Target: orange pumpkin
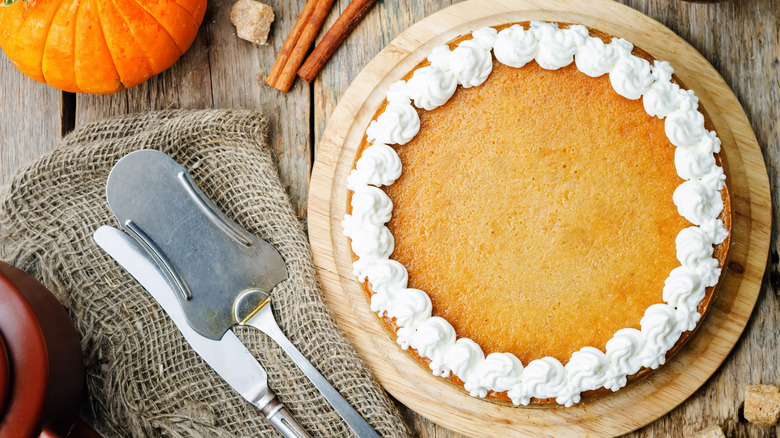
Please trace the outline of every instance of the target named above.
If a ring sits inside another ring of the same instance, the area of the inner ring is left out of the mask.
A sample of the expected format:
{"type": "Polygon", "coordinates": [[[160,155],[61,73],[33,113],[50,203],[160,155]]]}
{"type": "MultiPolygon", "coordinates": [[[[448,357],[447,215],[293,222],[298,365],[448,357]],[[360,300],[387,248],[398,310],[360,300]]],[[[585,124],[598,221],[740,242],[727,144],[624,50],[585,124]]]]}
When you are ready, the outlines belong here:
{"type": "Polygon", "coordinates": [[[170,67],[192,44],[205,13],[207,0],[8,0],[10,6],[0,6],[0,47],[22,72],[34,79],[66,91],[105,94],[116,92],[139,84],[170,67]]]}

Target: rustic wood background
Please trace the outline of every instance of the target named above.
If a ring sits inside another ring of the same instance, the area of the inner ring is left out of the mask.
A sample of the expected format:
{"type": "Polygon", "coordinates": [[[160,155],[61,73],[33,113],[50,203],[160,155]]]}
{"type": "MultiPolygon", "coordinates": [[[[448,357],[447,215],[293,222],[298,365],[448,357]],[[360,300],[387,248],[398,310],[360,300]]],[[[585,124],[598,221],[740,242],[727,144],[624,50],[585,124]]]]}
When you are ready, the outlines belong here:
{"type": "MultiPolygon", "coordinates": [[[[55,147],[59,139],[76,127],[117,114],[167,108],[252,108],[261,110],[270,118],[272,140],[281,174],[300,217],[305,220],[309,174],[319,138],[338,99],[363,66],[393,38],[416,21],[455,1],[381,0],[338,51],[312,85],[298,81],[286,96],[264,85],[264,78],[303,6],[303,0],[263,0],[277,11],[269,46],[256,46],[238,39],[228,17],[233,0],[211,0],[201,31],[190,50],[168,71],[135,88],[110,96],[76,95],[55,90],[23,76],[4,55],[0,60],[0,185],[10,179],[16,169],[55,147]]],[[[762,148],[773,189],[779,184],[780,149],[780,0],[730,0],[716,4],[698,4],[672,0],[632,0],[623,2],[665,24],[699,50],[723,76],[745,108],[762,148]]],[[[743,337],[719,371],[693,397],[664,417],[628,437],[684,437],[712,424],[719,424],[729,437],[779,437],[780,427],[764,428],[753,427],[742,418],[741,407],[745,385],[756,383],[780,384],[780,288],[778,222],[775,214],[769,267],[755,311],[743,337]]],[[[399,406],[417,436],[451,438],[458,436],[399,406]]],[[[337,0],[325,27],[331,25],[350,0],[337,0]]],[[[774,206],[780,201],[773,190],[774,206]]]]}

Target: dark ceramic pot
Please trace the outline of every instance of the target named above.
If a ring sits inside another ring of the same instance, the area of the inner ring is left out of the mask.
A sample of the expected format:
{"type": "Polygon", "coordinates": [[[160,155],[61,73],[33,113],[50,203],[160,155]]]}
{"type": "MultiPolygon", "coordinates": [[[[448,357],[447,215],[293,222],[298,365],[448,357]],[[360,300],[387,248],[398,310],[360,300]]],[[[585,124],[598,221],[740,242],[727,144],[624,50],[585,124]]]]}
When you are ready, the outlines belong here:
{"type": "Polygon", "coordinates": [[[77,417],[84,385],[84,372],[82,352],[78,335],[64,308],[49,291],[32,277],[7,263],[0,262],[0,438],[54,437],[85,438],[99,438],[98,434],[77,417]]]}

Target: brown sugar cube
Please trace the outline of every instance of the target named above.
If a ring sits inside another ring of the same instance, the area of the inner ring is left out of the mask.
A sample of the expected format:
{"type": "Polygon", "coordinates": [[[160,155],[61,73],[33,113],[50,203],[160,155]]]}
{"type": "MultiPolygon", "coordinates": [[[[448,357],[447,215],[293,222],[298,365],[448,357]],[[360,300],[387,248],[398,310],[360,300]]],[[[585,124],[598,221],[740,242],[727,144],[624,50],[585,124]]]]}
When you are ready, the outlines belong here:
{"type": "Polygon", "coordinates": [[[777,386],[771,385],[749,385],[746,390],[744,405],[744,418],[755,425],[767,427],[776,425],[780,416],[780,390],[777,386]]]}
{"type": "Polygon", "coordinates": [[[245,40],[258,44],[266,45],[271,24],[274,19],[274,12],[272,8],[267,5],[254,0],[238,0],[234,5],[231,11],[231,21],[236,27],[237,36],[245,40]]]}
{"type": "Polygon", "coordinates": [[[690,438],[725,438],[725,435],[721,428],[717,425],[712,425],[704,429],[691,436],[690,438]]]}

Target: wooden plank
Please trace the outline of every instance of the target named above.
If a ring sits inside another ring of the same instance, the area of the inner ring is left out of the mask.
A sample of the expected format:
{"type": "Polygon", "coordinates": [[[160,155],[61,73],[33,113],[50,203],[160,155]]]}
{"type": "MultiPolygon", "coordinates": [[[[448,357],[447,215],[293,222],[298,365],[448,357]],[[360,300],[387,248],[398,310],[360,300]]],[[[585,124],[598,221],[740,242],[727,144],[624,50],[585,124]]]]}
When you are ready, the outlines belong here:
{"type": "MultiPolygon", "coordinates": [[[[698,5],[683,2],[632,2],[631,5],[660,20],[690,41],[719,69],[740,98],[743,88],[752,93],[760,103],[746,106],[759,139],[765,138],[774,148],[765,147],[771,179],[776,182],[776,159],[774,152],[778,145],[778,133],[770,127],[777,121],[778,98],[765,90],[776,90],[778,85],[778,27],[770,22],[777,19],[770,4],[746,6],[742,4],[698,5]],[[751,111],[754,107],[760,113],[758,121],[751,111]],[[722,60],[727,57],[730,62],[726,66],[722,60]],[[756,61],[760,65],[752,70],[756,61]]],[[[745,385],[753,383],[778,383],[778,342],[776,334],[779,318],[777,294],[766,290],[770,286],[765,284],[758,305],[744,338],[736,347],[729,360],[703,388],[676,410],[642,430],[628,436],[682,436],[690,434],[710,424],[722,425],[728,436],[776,436],[778,430],[753,427],[740,418],[740,404],[745,385]],[[765,366],[766,361],[775,366],[765,366]]],[[[355,66],[365,53],[372,54],[406,27],[401,25],[393,32],[393,24],[415,21],[422,16],[411,18],[413,7],[394,10],[396,3],[385,2],[369,15],[331,61],[315,84],[315,132],[319,143],[323,129],[347,85],[366,62],[355,66]],[[356,44],[350,48],[349,43],[356,40],[356,44]]],[[[404,415],[411,421],[414,431],[421,436],[458,436],[428,423],[418,415],[407,410],[404,415]]],[[[774,290],[779,284],[777,271],[773,268],[774,290]]],[[[777,262],[777,251],[773,249],[773,255],[777,262]]],[[[341,2],[338,7],[343,8],[347,2],[341,2]]],[[[336,20],[333,13],[328,22],[336,20]]]]}
{"type": "Polygon", "coordinates": [[[309,87],[298,83],[287,95],[264,85],[263,79],[299,13],[301,5],[280,0],[267,1],[275,10],[276,18],[268,45],[260,46],[238,39],[229,17],[234,0],[215,0],[209,2],[208,9],[199,33],[191,48],[172,68],[136,87],[110,96],[78,95],[76,109],[76,126],[116,115],[158,109],[187,108],[246,108],[260,110],[269,118],[270,142],[275,152],[282,180],[286,187],[299,217],[304,219],[311,161],[310,112],[309,87]]]}
{"type": "Polygon", "coordinates": [[[0,54],[0,113],[3,119],[0,125],[0,184],[10,181],[15,170],[55,147],[62,134],[63,127],[60,121],[63,103],[62,92],[35,81],[22,74],[6,56],[0,54]]]}
{"type": "MultiPolygon", "coordinates": [[[[314,121],[315,153],[325,127],[332,113],[343,93],[369,61],[395,37],[414,23],[437,10],[458,2],[454,0],[446,0],[438,2],[423,2],[412,0],[380,1],[347,38],[326,65],[312,84],[313,90],[314,121]]],[[[399,402],[395,402],[415,437],[428,437],[455,438],[461,435],[436,425],[399,402]]],[[[338,0],[324,25],[320,38],[335,21],[348,4],[350,0],[338,0]]]]}
{"type": "Polygon", "coordinates": [[[292,2],[281,0],[266,1],[275,10],[275,20],[267,46],[258,46],[237,38],[229,16],[234,0],[218,0],[210,2],[211,19],[206,28],[210,49],[209,56],[214,106],[218,108],[240,107],[260,110],[269,118],[270,142],[276,153],[276,160],[281,177],[299,217],[303,219],[306,213],[306,204],[311,162],[310,116],[311,112],[309,86],[299,80],[286,95],[264,84],[265,77],[270,70],[275,58],[302,9],[304,1],[292,2]]]}

